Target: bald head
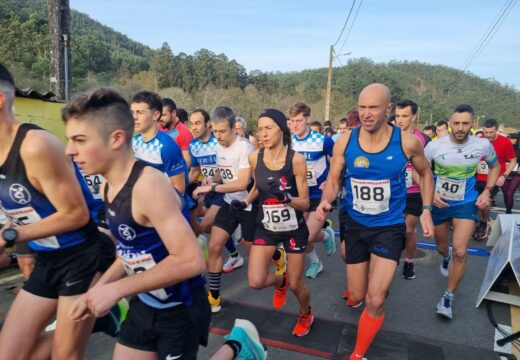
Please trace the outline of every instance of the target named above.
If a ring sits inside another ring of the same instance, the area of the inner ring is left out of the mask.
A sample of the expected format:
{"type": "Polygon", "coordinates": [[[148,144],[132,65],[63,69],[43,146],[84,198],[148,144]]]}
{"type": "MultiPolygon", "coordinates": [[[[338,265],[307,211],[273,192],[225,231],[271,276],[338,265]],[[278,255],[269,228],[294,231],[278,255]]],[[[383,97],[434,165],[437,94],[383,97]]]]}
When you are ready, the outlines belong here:
{"type": "Polygon", "coordinates": [[[380,97],[381,101],[385,101],[386,103],[390,103],[391,97],[390,91],[386,85],[378,83],[374,83],[365,87],[361,92],[359,96],[359,100],[363,96],[380,97]]]}
{"type": "Polygon", "coordinates": [[[391,110],[390,95],[390,90],[385,85],[378,83],[374,83],[365,87],[360,93],[358,101],[358,110],[362,126],[366,131],[373,132],[379,130],[386,122],[391,110]]]}

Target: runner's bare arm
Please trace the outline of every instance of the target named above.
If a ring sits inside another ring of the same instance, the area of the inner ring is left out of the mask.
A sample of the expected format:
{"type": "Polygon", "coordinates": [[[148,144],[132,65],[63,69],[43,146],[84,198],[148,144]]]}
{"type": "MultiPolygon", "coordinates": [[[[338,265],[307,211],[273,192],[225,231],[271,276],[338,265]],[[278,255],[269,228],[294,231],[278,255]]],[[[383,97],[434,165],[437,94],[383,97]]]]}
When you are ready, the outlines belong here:
{"type": "Polygon", "coordinates": [[[310,205],[308,185],[306,175],[307,177],[307,170],[305,157],[298,153],[294,153],[293,162],[292,167],[294,172],[296,184],[298,192],[298,197],[293,197],[291,201],[287,204],[297,210],[305,212],[307,211],[310,205]]]}
{"type": "MultiPolygon", "coordinates": [[[[250,167],[248,168],[242,168],[238,170],[238,174],[237,179],[231,182],[227,183],[218,184],[215,191],[221,193],[228,193],[246,190],[250,180],[252,171],[250,167]]],[[[193,197],[196,198],[207,193],[211,191],[211,186],[199,186],[193,193],[193,197]]]]}
{"type": "Polygon", "coordinates": [[[424,154],[424,149],[421,143],[415,136],[408,134],[403,134],[403,146],[407,156],[414,167],[419,177],[419,185],[421,189],[421,196],[424,205],[432,205],[434,189],[434,185],[433,174],[429,163],[424,154]]]}
{"type": "Polygon", "coordinates": [[[179,174],[169,177],[171,183],[175,188],[176,190],[182,194],[186,191],[186,185],[185,181],[186,181],[184,172],[179,174]]]}
{"type": "Polygon", "coordinates": [[[205,269],[205,264],[202,252],[198,244],[194,234],[181,212],[180,200],[162,174],[154,169],[147,167],[135,185],[133,191],[132,213],[136,221],[143,226],[154,227],[163,241],[169,253],[167,257],[149,270],[132,276],[121,279],[115,283],[115,290],[120,297],[133,295],[169,286],[201,274],[205,269]]]}
{"type": "Polygon", "coordinates": [[[201,169],[200,166],[192,167],[191,167],[189,171],[189,184],[192,184],[197,181],[197,180],[201,173],[201,169]]]}
{"type": "Polygon", "coordinates": [[[326,201],[330,203],[335,200],[341,188],[341,184],[345,163],[345,157],[344,153],[346,145],[350,136],[350,130],[344,136],[340,136],[337,140],[334,146],[333,151],[333,155],[328,176],[326,181],[326,185],[323,191],[322,197],[322,201],[326,201]]]}
{"type": "Polygon", "coordinates": [[[186,163],[186,165],[188,168],[189,170],[191,167],[191,156],[188,150],[184,150],[186,151],[182,151],[182,155],[186,163]]]}
{"type": "Polygon", "coordinates": [[[39,130],[34,130],[29,132],[21,148],[20,153],[25,165],[28,179],[37,190],[44,194],[55,208],[57,212],[37,222],[18,227],[19,237],[17,241],[22,242],[38,239],[71,231],[78,229],[88,223],[90,216],[78,181],[75,174],[71,161],[65,154],[65,149],[58,139],[48,132],[39,130]]]}
{"type": "Polygon", "coordinates": [[[249,191],[248,195],[246,199],[246,203],[249,204],[255,200],[259,195],[259,192],[256,186],[256,180],[254,174],[254,170],[256,169],[256,165],[258,153],[258,150],[255,150],[248,155],[248,160],[252,174],[254,182],[254,184],[250,191],[249,191]]]}

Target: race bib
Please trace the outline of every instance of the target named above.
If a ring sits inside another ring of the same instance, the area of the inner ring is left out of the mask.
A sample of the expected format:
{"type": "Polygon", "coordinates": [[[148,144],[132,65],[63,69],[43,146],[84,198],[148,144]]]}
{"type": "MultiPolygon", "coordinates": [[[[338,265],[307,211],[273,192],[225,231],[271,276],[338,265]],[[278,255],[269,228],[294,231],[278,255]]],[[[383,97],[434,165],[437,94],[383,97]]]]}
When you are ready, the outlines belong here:
{"type": "Polygon", "coordinates": [[[413,175],[413,170],[411,167],[407,167],[406,170],[405,174],[406,184],[407,189],[413,185],[413,178],[412,173],[413,175]]]}
{"type": "Polygon", "coordinates": [[[205,166],[201,166],[201,172],[205,179],[210,180],[213,178],[218,170],[216,166],[211,166],[203,165],[205,166]]]}
{"type": "Polygon", "coordinates": [[[443,177],[438,177],[436,184],[436,192],[440,194],[444,198],[448,200],[460,201],[464,199],[466,182],[466,179],[457,180],[455,179],[451,179],[443,177]]]}
{"type": "MultiPolygon", "coordinates": [[[[34,223],[41,220],[41,218],[37,212],[31,207],[26,207],[22,208],[9,210],[2,208],[0,210],[7,219],[9,221],[19,226],[34,223]]],[[[43,247],[56,249],[60,247],[60,244],[55,236],[51,236],[49,237],[32,241],[33,242],[43,247]]]]}
{"type": "Polygon", "coordinates": [[[488,165],[487,165],[486,161],[480,161],[477,166],[477,173],[481,174],[482,175],[488,175],[489,171],[488,165]]]}
{"type": "Polygon", "coordinates": [[[315,167],[308,167],[307,170],[307,178],[308,186],[315,186],[318,184],[317,181],[316,172],[314,168],[315,167]]]}
{"type": "Polygon", "coordinates": [[[233,171],[232,166],[225,166],[221,165],[218,169],[219,169],[220,175],[223,182],[226,183],[232,182],[238,178],[237,174],[233,171]]]}
{"type": "Polygon", "coordinates": [[[298,229],[298,225],[296,215],[294,208],[290,207],[285,204],[275,204],[273,205],[262,205],[263,211],[263,218],[262,223],[265,229],[270,231],[277,232],[284,232],[298,229]]]}
{"type": "MultiPolygon", "coordinates": [[[[128,275],[131,276],[150,269],[154,267],[156,264],[151,254],[131,254],[124,257],[122,256],[120,257],[123,263],[125,269],[128,275]]],[[[164,289],[156,289],[158,290],[148,291],[148,292],[157,298],[161,300],[166,300],[169,296],[164,289]]]]}
{"type": "Polygon", "coordinates": [[[89,189],[93,196],[95,200],[101,199],[100,192],[100,187],[104,179],[101,175],[87,175],[83,174],[83,177],[89,189]]]}
{"type": "Polygon", "coordinates": [[[351,178],[351,188],[353,196],[353,206],[355,210],[361,213],[369,215],[376,215],[389,210],[389,204],[391,193],[390,180],[362,180],[351,178]]]}

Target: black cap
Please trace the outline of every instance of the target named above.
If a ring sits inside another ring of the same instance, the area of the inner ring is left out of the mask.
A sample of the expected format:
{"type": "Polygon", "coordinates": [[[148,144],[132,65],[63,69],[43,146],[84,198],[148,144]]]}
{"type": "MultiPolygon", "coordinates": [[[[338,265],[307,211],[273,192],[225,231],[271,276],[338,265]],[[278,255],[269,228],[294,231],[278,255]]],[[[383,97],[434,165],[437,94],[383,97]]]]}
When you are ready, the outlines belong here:
{"type": "Polygon", "coordinates": [[[290,134],[290,132],[287,125],[287,119],[283,112],[280,111],[276,109],[265,109],[260,113],[258,118],[265,117],[271,118],[278,125],[284,134],[285,133],[290,134]]]}

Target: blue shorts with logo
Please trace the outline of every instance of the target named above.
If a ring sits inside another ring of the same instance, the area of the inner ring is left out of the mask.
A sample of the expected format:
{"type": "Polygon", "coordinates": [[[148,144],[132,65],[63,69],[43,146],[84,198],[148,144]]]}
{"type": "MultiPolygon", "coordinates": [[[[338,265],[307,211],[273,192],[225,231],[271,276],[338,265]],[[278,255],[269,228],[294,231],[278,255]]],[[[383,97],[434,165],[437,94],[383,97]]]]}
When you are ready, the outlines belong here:
{"type": "Polygon", "coordinates": [[[433,205],[432,212],[432,218],[434,225],[439,225],[447,221],[454,219],[466,219],[476,221],[478,220],[477,216],[478,208],[473,201],[471,202],[456,206],[451,206],[444,208],[439,208],[433,205]]]}

